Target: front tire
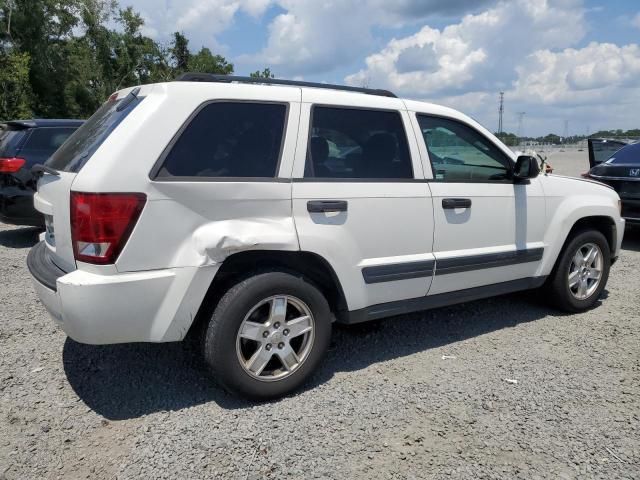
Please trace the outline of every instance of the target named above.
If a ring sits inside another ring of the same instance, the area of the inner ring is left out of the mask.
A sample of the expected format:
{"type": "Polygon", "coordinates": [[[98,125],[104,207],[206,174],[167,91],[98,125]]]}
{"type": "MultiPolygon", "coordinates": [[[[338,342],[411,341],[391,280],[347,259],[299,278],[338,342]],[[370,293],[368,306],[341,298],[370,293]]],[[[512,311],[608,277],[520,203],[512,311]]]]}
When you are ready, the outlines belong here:
{"type": "Polygon", "coordinates": [[[269,272],[258,274],[239,282],[226,292],[217,305],[205,329],[203,337],[203,351],[205,360],[212,374],[221,385],[230,392],[254,399],[264,400],[283,396],[295,390],[307,379],[319,364],[329,344],[331,332],[331,315],[328,303],[320,291],[305,279],[285,272],[269,272]]]}
{"type": "Polygon", "coordinates": [[[606,285],[609,275],[611,259],[609,245],[603,234],[596,230],[582,230],[573,235],[564,248],[549,279],[547,286],[552,302],[559,308],[565,311],[575,313],[587,310],[595,305],[606,285]]]}

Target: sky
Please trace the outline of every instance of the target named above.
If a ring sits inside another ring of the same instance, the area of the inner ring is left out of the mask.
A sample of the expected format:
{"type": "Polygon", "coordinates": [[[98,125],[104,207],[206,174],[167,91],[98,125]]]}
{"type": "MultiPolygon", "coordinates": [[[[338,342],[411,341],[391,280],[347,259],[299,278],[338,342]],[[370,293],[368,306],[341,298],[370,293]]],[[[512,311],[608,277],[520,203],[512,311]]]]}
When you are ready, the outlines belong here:
{"type": "Polygon", "coordinates": [[[192,51],[205,45],[234,63],[236,74],[243,75],[268,66],[278,78],[297,79],[390,89],[399,96],[447,105],[474,117],[492,131],[498,130],[499,91],[505,92],[504,130],[526,136],[535,136],[553,133],[585,134],[604,129],[640,129],[640,1],[636,0],[120,0],[121,6],[133,6],[145,19],[144,33],[161,42],[169,42],[172,32],[181,31],[188,36],[192,51]]]}

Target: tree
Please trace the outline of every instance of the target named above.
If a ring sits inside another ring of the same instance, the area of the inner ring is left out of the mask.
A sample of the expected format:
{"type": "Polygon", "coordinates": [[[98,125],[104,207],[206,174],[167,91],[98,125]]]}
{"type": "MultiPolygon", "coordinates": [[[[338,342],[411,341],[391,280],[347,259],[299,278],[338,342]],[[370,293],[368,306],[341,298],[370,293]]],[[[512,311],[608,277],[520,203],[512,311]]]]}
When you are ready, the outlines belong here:
{"type": "Polygon", "coordinates": [[[30,103],[31,97],[31,90],[29,82],[29,65],[30,59],[28,54],[12,52],[10,53],[0,52],[0,120],[6,120],[20,118],[29,118],[31,115],[30,103]]]}
{"type": "MultiPolygon", "coordinates": [[[[175,32],[170,45],[162,45],[143,34],[144,19],[131,7],[119,9],[116,0],[0,0],[0,118],[6,119],[30,116],[42,117],[83,118],[90,116],[109,95],[117,90],[134,85],[171,80],[187,70],[230,75],[235,67],[222,56],[214,54],[205,46],[195,53],[189,51],[189,41],[183,33],[175,32]]],[[[259,75],[272,75],[268,68],[259,75]]]]}
{"type": "Polygon", "coordinates": [[[188,48],[188,40],[181,32],[174,32],[174,38],[170,50],[171,59],[173,63],[173,68],[176,73],[182,73],[188,70],[191,54],[188,48]]]}
{"type": "Polygon", "coordinates": [[[188,64],[189,70],[195,72],[218,74],[226,74],[224,75],[232,74],[234,70],[233,64],[227,62],[225,58],[219,55],[213,55],[211,51],[206,47],[202,47],[199,52],[190,56],[188,64]]]}
{"type": "Polygon", "coordinates": [[[262,72],[258,70],[254,72],[250,73],[250,77],[255,78],[261,78],[270,79],[275,78],[275,75],[271,72],[270,68],[266,67],[262,72]]]}

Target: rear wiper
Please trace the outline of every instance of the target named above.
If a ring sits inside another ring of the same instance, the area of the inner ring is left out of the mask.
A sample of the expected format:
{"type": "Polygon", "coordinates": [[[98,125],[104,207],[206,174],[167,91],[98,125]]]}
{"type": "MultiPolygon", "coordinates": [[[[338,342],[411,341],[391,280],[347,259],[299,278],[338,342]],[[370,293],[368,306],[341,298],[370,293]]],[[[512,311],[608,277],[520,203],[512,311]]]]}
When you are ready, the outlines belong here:
{"type": "Polygon", "coordinates": [[[135,100],[137,99],[137,95],[140,91],[140,87],[136,87],[124,98],[122,99],[120,104],[116,107],[116,111],[119,112],[123,111],[126,108],[135,100]]]}
{"type": "Polygon", "coordinates": [[[38,178],[39,178],[45,173],[47,173],[56,176],[60,176],[60,173],[56,170],[45,165],[41,164],[34,164],[31,169],[31,173],[38,178]]]}

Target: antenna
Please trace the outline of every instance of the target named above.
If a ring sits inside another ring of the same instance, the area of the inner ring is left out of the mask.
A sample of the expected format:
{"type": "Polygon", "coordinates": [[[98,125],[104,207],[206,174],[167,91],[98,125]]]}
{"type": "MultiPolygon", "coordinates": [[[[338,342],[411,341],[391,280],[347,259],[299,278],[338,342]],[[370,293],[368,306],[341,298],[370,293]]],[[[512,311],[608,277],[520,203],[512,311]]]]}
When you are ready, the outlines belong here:
{"type": "Polygon", "coordinates": [[[503,122],[504,102],[504,92],[501,91],[500,93],[499,114],[499,118],[498,133],[501,134],[503,133],[503,122]]]}

